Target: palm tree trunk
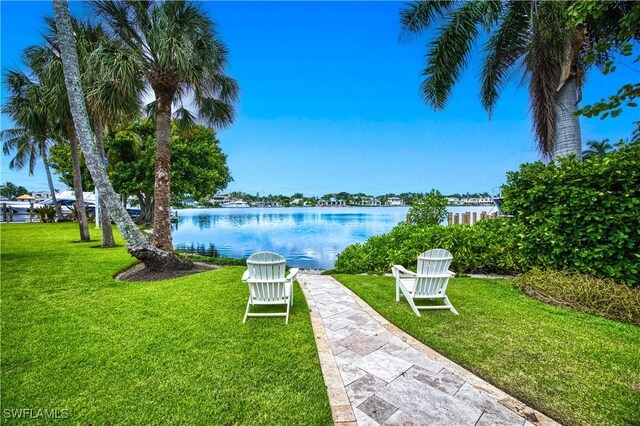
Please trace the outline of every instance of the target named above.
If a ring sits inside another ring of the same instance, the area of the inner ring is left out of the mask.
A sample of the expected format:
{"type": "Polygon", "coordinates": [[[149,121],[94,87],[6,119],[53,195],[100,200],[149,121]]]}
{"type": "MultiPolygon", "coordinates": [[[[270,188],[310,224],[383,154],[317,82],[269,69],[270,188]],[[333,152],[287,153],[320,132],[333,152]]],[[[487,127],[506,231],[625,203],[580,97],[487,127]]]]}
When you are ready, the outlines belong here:
{"type": "Polygon", "coordinates": [[[78,141],[76,132],[72,122],[68,120],[67,125],[71,149],[71,154],[73,177],[73,187],[76,201],[75,205],[77,213],[80,232],[80,238],[82,242],[86,242],[90,241],[90,236],[83,194],[81,171],[80,164],[80,154],[78,148],[78,141]]]}
{"type": "Polygon", "coordinates": [[[141,213],[140,214],[136,221],[138,223],[145,224],[149,224],[153,222],[153,211],[154,207],[153,198],[149,197],[144,194],[139,192],[137,195],[139,202],[140,209],[141,213]]]}
{"type": "Polygon", "coordinates": [[[127,244],[127,248],[130,254],[145,263],[148,269],[155,271],[183,269],[189,269],[193,267],[193,263],[188,259],[175,253],[164,251],[152,245],[137,227],[120,201],[109,180],[103,163],[92,136],[90,125],[80,81],[80,76],[75,39],[71,25],[71,19],[67,0],[53,0],[55,18],[66,84],[72,115],[78,131],[80,145],[85,156],[85,160],[101,198],[103,199],[127,244]]]}
{"type": "MultiPolygon", "coordinates": [[[[102,199],[100,199],[99,206],[95,206],[101,210],[99,210],[100,214],[102,239],[102,248],[115,247],[115,242],[111,225],[111,217],[107,208],[102,199]]],[[[94,127],[96,146],[99,154],[103,159],[103,165],[104,163],[105,154],[104,147],[104,131],[101,118],[100,117],[94,117],[94,127]]]]}
{"type": "Polygon", "coordinates": [[[582,159],[582,151],[581,134],[579,120],[574,114],[577,109],[577,89],[576,82],[574,77],[570,77],[561,88],[556,97],[555,113],[556,117],[555,140],[553,158],[564,157],[574,153],[578,159],[582,159]]]}
{"type": "Polygon", "coordinates": [[[60,206],[57,201],[56,195],[49,164],[48,159],[48,153],[46,147],[42,151],[41,155],[43,161],[48,183],[49,188],[51,195],[52,202],[54,206],[58,220],[63,220],[63,215],[60,206]]]}
{"type": "Polygon", "coordinates": [[[173,250],[172,244],[170,216],[170,190],[171,134],[171,105],[173,97],[173,93],[166,93],[160,91],[156,93],[157,107],[157,116],[156,123],[157,127],[156,136],[155,178],[154,195],[155,204],[154,208],[153,227],[153,239],[156,246],[165,250],[173,250]]]}

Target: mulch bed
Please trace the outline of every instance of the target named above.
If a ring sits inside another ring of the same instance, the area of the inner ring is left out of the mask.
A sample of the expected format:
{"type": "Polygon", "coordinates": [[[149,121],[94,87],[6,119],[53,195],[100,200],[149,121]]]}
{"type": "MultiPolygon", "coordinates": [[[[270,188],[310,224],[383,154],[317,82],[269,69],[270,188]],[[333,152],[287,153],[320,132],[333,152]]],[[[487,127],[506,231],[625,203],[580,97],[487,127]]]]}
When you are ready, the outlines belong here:
{"type": "Polygon", "coordinates": [[[145,265],[141,263],[137,264],[115,276],[115,279],[121,281],[161,281],[186,276],[211,270],[221,268],[221,266],[202,262],[194,262],[194,267],[190,270],[162,271],[164,272],[153,272],[146,269],[145,265]]]}

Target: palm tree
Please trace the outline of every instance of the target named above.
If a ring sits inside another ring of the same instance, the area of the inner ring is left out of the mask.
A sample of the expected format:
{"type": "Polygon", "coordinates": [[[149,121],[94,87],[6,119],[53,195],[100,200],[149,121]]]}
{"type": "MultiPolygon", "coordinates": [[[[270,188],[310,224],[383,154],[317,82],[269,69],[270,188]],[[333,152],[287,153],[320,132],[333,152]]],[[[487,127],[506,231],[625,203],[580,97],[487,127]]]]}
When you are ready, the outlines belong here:
{"type": "Polygon", "coordinates": [[[84,242],[90,241],[90,235],[84,201],[80,163],[80,151],[78,145],[77,135],[75,130],[69,108],[69,103],[64,84],[64,78],[59,47],[55,30],[55,24],[52,20],[47,18],[44,22],[48,25],[48,29],[43,35],[45,40],[44,44],[30,47],[25,50],[25,57],[31,70],[36,74],[43,88],[43,100],[51,110],[55,121],[53,123],[58,133],[62,135],[69,141],[71,153],[73,176],[73,186],[76,203],[80,233],[80,240],[84,242]]]}
{"type": "Polygon", "coordinates": [[[529,1],[423,1],[419,0],[411,3],[401,11],[402,27],[406,34],[420,34],[438,22],[445,22],[438,30],[438,36],[429,44],[421,89],[422,97],[427,104],[437,110],[443,109],[453,87],[466,65],[475,42],[482,37],[483,32],[488,34],[483,49],[484,57],[481,75],[481,102],[487,112],[491,114],[502,90],[510,78],[519,71],[524,71],[523,81],[528,80],[530,102],[537,145],[543,156],[551,158],[573,154],[581,158],[581,136],[578,118],[574,114],[581,96],[581,90],[584,80],[585,66],[581,56],[588,28],[585,24],[574,30],[567,28],[567,2],[533,0],[529,1]]]}
{"type": "Polygon", "coordinates": [[[156,132],[156,173],[154,195],[155,200],[153,241],[161,249],[172,250],[170,215],[170,178],[172,105],[178,105],[176,113],[184,120],[195,120],[195,116],[184,106],[188,98],[197,109],[199,117],[215,127],[226,127],[233,121],[234,113],[233,105],[238,95],[238,84],[225,73],[227,49],[218,38],[213,22],[198,5],[185,1],[156,2],[129,0],[125,1],[99,1],[94,4],[99,15],[104,19],[118,39],[127,47],[127,54],[141,65],[140,72],[145,84],[152,89],[156,102],[151,106],[155,111],[157,127],[156,132]]]}
{"type": "MultiPolygon", "coordinates": [[[[106,162],[104,143],[105,122],[112,125],[130,118],[138,114],[141,109],[141,98],[144,87],[136,72],[139,67],[130,56],[126,55],[122,45],[118,42],[109,38],[101,25],[75,22],[79,54],[81,62],[82,78],[86,89],[86,96],[87,106],[93,127],[97,148],[106,162]]],[[[114,247],[115,243],[111,226],[111,218],[104,202],[100,201],[99,205],[101,221],[102,239],[102,247],[114,247]]]]}
{"type": "Polygon", "coordinates": [[[9,115],[18,127],[1,131],[0,138],[3,142],[3,151],[6,156],[15,151],[15,155],[8,165],[12,169],[22,169],[27,163],[29,168],[29,174],[33,176],[37,158],[42,159],[45,170],[53,204],[59,220],[63,219],[61,209],[57,202],[55,191],[48,160],[48,150],[51,140],[51,113],[47,104],[42,102],[43,96],[43,89],[39,82],[31,79],[25,73],[15,70],[8,70],[5,75],[5,83],[8,95],[8,99],[2,109],[3,113],[9,115]]]}
{"type": "Polygon", "coordinates": [[[587,142],[588,149],[583,151],[583,157],[584,159],[592,157],[601,157],[605,155],[614,148],[607,138],[600,141],[595,140],[591,140],[587,142]]]}
{"type": "Polygon", "coordinates": [[[92,134],[84,96],[81,84],[80,71],[75,39],[67,0],[54,0],[53,5],[63,67],[64,78],[69,100],[71,114],[86,163],[100,196],[104,201],[121,233],[126,242],[129,253],[143,262],[151,270],[157,271],[171,269],[190,269],[193,265],[191,261],[177,254],[159,249],[150,243],[134,223],[125,208],[121,203],[106,174],[103,157],[97,148],[92,134]]]}

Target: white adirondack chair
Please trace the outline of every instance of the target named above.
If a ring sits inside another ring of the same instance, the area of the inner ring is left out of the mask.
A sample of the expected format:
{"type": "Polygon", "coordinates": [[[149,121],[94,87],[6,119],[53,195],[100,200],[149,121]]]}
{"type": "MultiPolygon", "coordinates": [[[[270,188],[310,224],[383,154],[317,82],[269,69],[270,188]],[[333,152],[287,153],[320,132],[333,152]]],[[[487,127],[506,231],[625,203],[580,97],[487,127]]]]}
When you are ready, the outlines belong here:
{"type": "Polygon", "coordinates": [[[285,277],[285,266],[286,262],[285,258],[278,254],[270,252],[258,252],[251,255],[247,260],[247,268],[241,280],[248,284],[249,290],[249,298],[243,322],[244,324],[249,316],[285,316],[285,323],[288,324],[289,312],[293,302],[293,283],[298,272],[298,268],[292,268],[288,276],[285,277]],[[251,313],[249,308],[253,305],[277,305],[279,304],[286,305],[286,312],[282,313],[251,313]]]}
{"type": "Polygon", "coordinates": [[[409,271],[402,266],[398,265],[394,265],[392,269],[393,276],[396,278],[396,301],[400,301],[400,297],[404,296],[417,316],[421,316],[419,310],[424,309],[448,309],[454,314],[458,315],[458,313],[451,303],[446,295],[446,291],[449,279],[456,275],[448,269],[453,258],[452,254],[446,250],[442,249],[434,249],[424,252],[418,256],[416,273],[409,271]],[[442,299],[445,305],[425,306],[416,306],[415,299],[442,299]]]}

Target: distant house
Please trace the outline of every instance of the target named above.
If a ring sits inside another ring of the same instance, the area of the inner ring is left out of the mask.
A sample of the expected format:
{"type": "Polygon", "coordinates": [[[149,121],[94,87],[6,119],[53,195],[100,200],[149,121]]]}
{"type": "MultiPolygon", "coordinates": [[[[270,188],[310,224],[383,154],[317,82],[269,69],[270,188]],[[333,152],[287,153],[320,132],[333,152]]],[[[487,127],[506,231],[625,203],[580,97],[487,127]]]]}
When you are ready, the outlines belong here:
{"type": "Polygon", "coordinates": [[[362,197],[360,200],[359,205],[362,206],[381,206],[381,201],[374,197],[362,197]]]}
{"type": "Polygon", "coordinates": [[[449,205],[462,205],[463,203],[460,198],[456,197],[447,197],[447,201],[449,205]]]}
{"type": "Polygon", "coordinates": [[[221,204],[226,203],[231,201],[231,199],[226,195],[215,195],[210,198],[210,199],[213,204],[221,204]]]}
{"type": "Polygon", "coordinates": [[[293,206],[298,206],[302,204],[303,203],[303,199],[299,198],[294,198],[296,199],[291,200],[290,205],[293,206]]]}
{"type": "Polygon", "coordinates": [[[461,204],[465,205],[482,206],[490,206],[494,205],[494,204],[493,200],[489,197],[473,197],[471,198],[465,198],[461,199],[461,204]]]}
{"type": "Polygon", "coordinates": [[[187,207],[196,207],[200,204],[199,203],[191,198],[187,198],[182,200],[182,204],[187,207]]]}
{"type": "Polygon", "coordinates": [[[317,206],[322,207],[344,207],[346,204],[344,200],[337,199],[333,197],[332,197],[328,200],[319,199],[317,203],[317,206]]]}
{"type": "Polygon", "coordinates": [[[404,206],[404,203],[402,199],[398,197],[390,197],[387,199],[386,206],[404,206]]]}

